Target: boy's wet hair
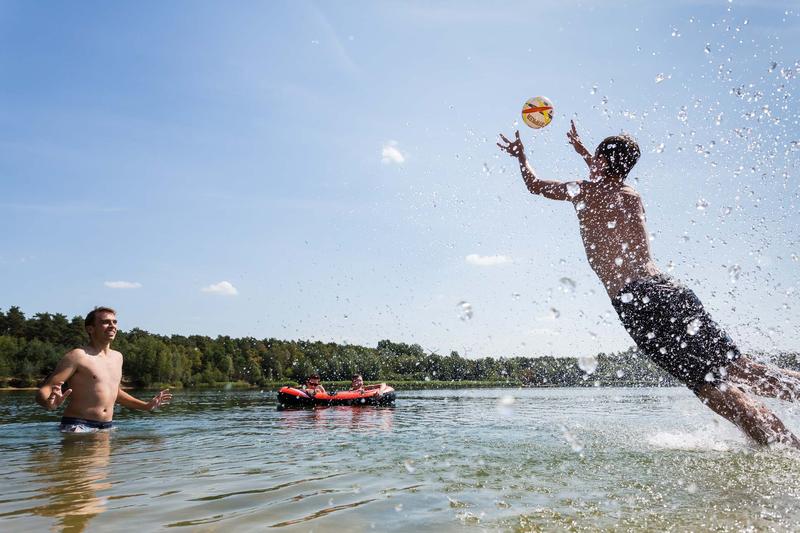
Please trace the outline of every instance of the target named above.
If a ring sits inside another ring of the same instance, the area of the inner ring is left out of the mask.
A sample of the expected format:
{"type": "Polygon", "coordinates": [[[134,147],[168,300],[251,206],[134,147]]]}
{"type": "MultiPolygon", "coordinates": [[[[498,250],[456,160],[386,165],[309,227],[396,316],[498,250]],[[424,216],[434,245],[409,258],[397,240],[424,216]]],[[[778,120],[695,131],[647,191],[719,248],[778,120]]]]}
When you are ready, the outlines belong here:
{"type": "Polygon", "coordinates": [[[89,326],[95,326],[95,319],[97,314],[103,312],[108,312],[112,313],[116,315],[116,311],[109,307],[102,306],[98,306],[88,313],[85,318],[84,323],[85,328],[89,326]]]}
{"type": "Polygon", "coordinates": [[[602,155],[605,157],[607,164],[606,174],[611,176],[618,177],[624,180],[638,160],[641,154],[639,146],[635,139],[629,135],[623,134],[624,135],[611,136],[604,139],[598,146],[594,156],[602,155]]]}
{"type": "Polygon", "coordinates": [[[309,380],[315,379],[319,381],[321,381],[321,377],[319,373],[312,373],[307,377],[306,381],[311,381],[309,380]]]}

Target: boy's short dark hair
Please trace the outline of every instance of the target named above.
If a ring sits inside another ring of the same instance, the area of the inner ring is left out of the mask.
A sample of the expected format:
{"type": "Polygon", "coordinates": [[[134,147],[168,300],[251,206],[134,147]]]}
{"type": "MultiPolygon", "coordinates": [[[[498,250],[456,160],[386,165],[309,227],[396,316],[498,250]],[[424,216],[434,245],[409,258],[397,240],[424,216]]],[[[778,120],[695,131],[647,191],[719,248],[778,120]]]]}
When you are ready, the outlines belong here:
{"type": "Polygon", "coordinates": [[[363,379],[363,376],[360,374],[353,374],[351,378],[351,380],[356,380],[354,379],[359,378],[363,379]]]}
{"type": "Polygon", "coordinates": [[[116,315],[116,311],[112,308],[103,306],[98,306],[100,307],[96,307],[86,315],[84,322],[85,328],[89,326],[94,326],[95,320],[97,314],[103,312],[108,312],[112,313],[116,315]]]}
{"type": "Polygon", "coordinates": [[[598,146],[594,156],[602,155],[605,157],[607,164],[606,174],[623,179],[624,180],[638,160],[641,154],[639,146],[635,139],[629,135],[625,134],[622,135],[610,136],[604,139],[598,146]]]}
{"type": "Polygon", "coordinates": [[[307,377],[306,381],[308,381],[312,379],[317,379],[315,380],[321,381],[321,376],[317,373],[312,373],[307,377]]]}

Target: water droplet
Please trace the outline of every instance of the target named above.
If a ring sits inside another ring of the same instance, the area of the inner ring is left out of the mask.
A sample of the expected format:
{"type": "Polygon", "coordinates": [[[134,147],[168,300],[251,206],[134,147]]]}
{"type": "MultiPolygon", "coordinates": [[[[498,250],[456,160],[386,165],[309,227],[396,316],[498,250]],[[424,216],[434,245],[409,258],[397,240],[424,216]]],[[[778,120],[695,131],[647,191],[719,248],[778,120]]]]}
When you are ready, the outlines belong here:
{"type": "Polygon", "coordinates": [[[711,50],[711,46],[710,43],[706,43],[705,48],[704,46],[704,51],[706,54],[710,54],[711,50]]]}
{"type": "Polygon", "coordinates": [[[649,297],[647,296],[643,296],[642,298],[642,302],[645,304],[649,303],[651,301],[649,297]]]}
{"type": "Polygon", "coordinates": [[[737,264],[732,264],[728,269],[728,271],[731,283],[736,283],[740,276],[741,272],[741,266],[737,264]]]}
{"type": "Polygon", "coordinates": [[[671,36],[675,38],[677,38],[681,36],[681,35],[678,29],[674,27],[672,29],[671,36]]]}
{"type": "Polygon", "coordinates": [[[681,106],[680,110],[678,112],[677,117],[680,122],[685,123],[687,122],[688,118],[688,111],[686,106],[681,106]]]}
{"type": "Polygon", "coordinates": [[[713,382],[715,378],[712,372],[709,372],[705,374],[704,379],[707,382],[713,382]]]}
{"type": "Polygon", "coordinates": [[[404,463],[405,468],[408,472],[412,474],[414,473],[416,469],[413,465],[413,461],[407,459],[404,463]]]}
{"type": "Polygon", "coordinates": [[[702,326],[702,322],[698,319],[694,319],[687,324],[686,330],[688,334],[693,336],[697,334],[702,326]]]}
{"type": "Polygon", "coordinates": [[[651,331],[646,334],[647,339],[651,339],[655,338],[655,333],[651,331]]]}
{"type": "Polygon", "coordinates": [[[581,201],[577,203],[575,207],[576,209],[576,211],[582,211],[586,206],[585,202],[581,201]]]}
{"type": "Polygon", "coordinates": [[[626,292],[621,294],[620,299],[623,303],[629,303],[633,300],[633,296],[631,292],[626,292]]]}
{"type": "Polygon", "coordinates": [[[617,223],[617,221],[616,220],[612,220],[607,223],[607,227],[610,229],[614,229],[616,227],[617,223]]]}
{"type": "Polygon", "coordinates": [[[462,321],[466,321],[470,320],[473,316],[473,312],[472,305],[465,301],[461,301],[456,305],[459,309],[459,317],[462,321]]]}
{"type": "Polygon", "coordinates": [[[590,94],[593,95],[597,93],[598,87],[597,85],[593,85],[590,91],[590,94]]]}
{"type": "Polygon", "coordinates": [[[699,198],[696,203],[696,209],[702,211],[709,207],[710,203],[708,201],[703,198],[699,198]]]}
{"type": "Polygon", "coordinates": [[[592,355],[587,356],[582,356],[578,357],[577,363],[579,368],[588,375],[594,373],[597,368],[598,364],[597,358],[592,355]]]}
{"type": "Polygon", "coordinates": [[[623,264],[623,260],[621,257],[617,257],[614,259],[614,263],[618,266],[620,266],[623,264]]]}
{"type": "Polygon", "coordinates": [[[396,505],[395,504],[394,509],[397,513],[398,512],[402,511],[403,507],[403,504],[400,503],[396,505]]]}
{"type": "Polygon", "coordinates": [[[667,75],[663,73],[660,73],[656,75],[655,79],[655,83],[661,83],[667,79],[668,79],[672,76],[667,75]]]}
{"type": "Polygon", "coordinates": [[[566,293],[570,293],[574,291],[576,287],[575,281],[568,277],[563,277],[559,280],[560,282],[561,290],[566,293]]]}
{"type": "Polygon", "coordinates": [[[559,318],[561,314],[559,310],[555,308],[551,307],[550,310],[550,314],[551,318],[556,319],[558,319],[559,318]]]}
{"type": "Polygon", "coordinates": [[[579,184],[576,182],[568,182],[566,185],[567,193],[570,198],[573,198],[580,194],[581,189],[579,184]]]}
{"type": "Polygon", "coordinates": [[[623,370],[618,370],[616,371],[616,375],[619,379],[620,378],[624,377],[625,373],[623,370]]]}
{"type": "Polygon", "coordinates": [[[511,295],[514,300],[519,300],[521,297],[521,295],[522,294],[514,292],[516,293],[512,293],[511,295]]]}
{"type": "Polygon", "coordinates": [[[655,147],[655,153],[659,153],[659,154],[664,152],[665,144],[663,143],[661,143],[655,147]]]}

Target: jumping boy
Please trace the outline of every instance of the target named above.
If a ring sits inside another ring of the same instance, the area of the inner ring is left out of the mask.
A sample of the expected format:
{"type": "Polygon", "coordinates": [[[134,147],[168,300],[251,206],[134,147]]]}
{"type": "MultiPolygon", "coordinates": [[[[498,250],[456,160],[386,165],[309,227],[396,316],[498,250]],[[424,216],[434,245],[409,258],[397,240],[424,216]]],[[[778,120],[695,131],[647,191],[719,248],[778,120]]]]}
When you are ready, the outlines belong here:
{"type": "Polygon", "coordinates": [[[635,189],[624,182],[640,155],[639,146],[632,137],[625,135],[608,137],[601,142],[593,155],[582,144],[573,122],[567,135],[569,142],[590,168],[588,180],[572,182],[540,180],[527,160],[518,130],[513,142],[501,134],[503,144],[497,143],[501,149],[517,159],[524,182],[531,193],[555,200],[572,202],[577,214],[581,236],[589,263],[603,284],[622,323],[641,351],[694,392],[707,406],[739,427],[751,438],[759,444],[782,443],[800,448],[800,442],[766,406],[749,397],[741,386],[762,396],[793,400],[800,391],[800,373],[780,368],[781,376],[777,376],[765,366],[741,354],[729,336],[711,318],[693,292],[660,272],[652,259],[642,200],[635,189]]]}
{"type": "Polygon", "coordinates": [[[122,375],[123,357],[120,352],[112,350],[110,346],[116,335],[118,325],[115,310],[105,307],[99,307],[88,313],[85,319],[85,327],[90,341],[87,346],[72,350],[63,356],[56,368],[36,394],[36,402],[48,410],[55,410],[71,396],[62,418],[60,428],[62,432],[91,432],[111,428],[115,402],[130,409],[150,411],[168,403],[172,396],[168,390],[162,390],[147,403],[135,398],[120,388],[122,375]],[[62,392],[64,382],[69,382],[70,388],[62,392]]]}

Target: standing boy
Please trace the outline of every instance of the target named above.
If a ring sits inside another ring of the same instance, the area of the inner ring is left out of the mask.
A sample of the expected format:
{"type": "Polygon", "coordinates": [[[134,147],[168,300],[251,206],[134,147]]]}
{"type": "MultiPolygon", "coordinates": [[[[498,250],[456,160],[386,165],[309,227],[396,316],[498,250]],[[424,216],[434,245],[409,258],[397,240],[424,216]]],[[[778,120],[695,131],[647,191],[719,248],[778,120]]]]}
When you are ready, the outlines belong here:
{"type": "Polygon", "coordinates": [[[652,258],[642,202],[637,190],[623,182],[641,154],[635,139],[625,135],[608,137],[601,142],[593,156],[583,145],[573,124],[567,135],[570,143],[590,167],[589,180],[566,183],[539,179],[527,160],[518,130],[514,142],[501,135],[504,144],[498,143],[500,148],[518,160],[524,182],[531,193],[555,200],[571,202],[575,209],[588,262],[603,284],[623,324],[641,351],[692,390],[707,406],[739,427],[756,442],[763,444],[778,442],[800,447],[800,442],[766,406],[747,396],[741,385],[762,396],[792,399],[800,392],[800,373],[781,369],[783,376],[773,375],[766,367],[741,354],[731,339],[711,318],[693,292],[660,272],[652,258]]]}
{"type": "Polygon", "coordinates": [[[109,348],[117,333],[117,320],[115,311],[107,307],[97,307],[85,317],[85,328],[89,336],[89,345],[66,353],[36,395],[36,402],[49,410],[57,409],[67,398],[71,397],[62,417],[60,429],[65,432],[88,432],[111,428],[112,424],[114,404],[118,403],[131,409],[150,411],[169,402],[172,397],[168,389],[163,390],[148,402],[138,400],[120,388],[122,375],[123,357],[121,353],[109,348]],[[62,385],[68,381],[70,388],[62,392],[62,385]]]}

